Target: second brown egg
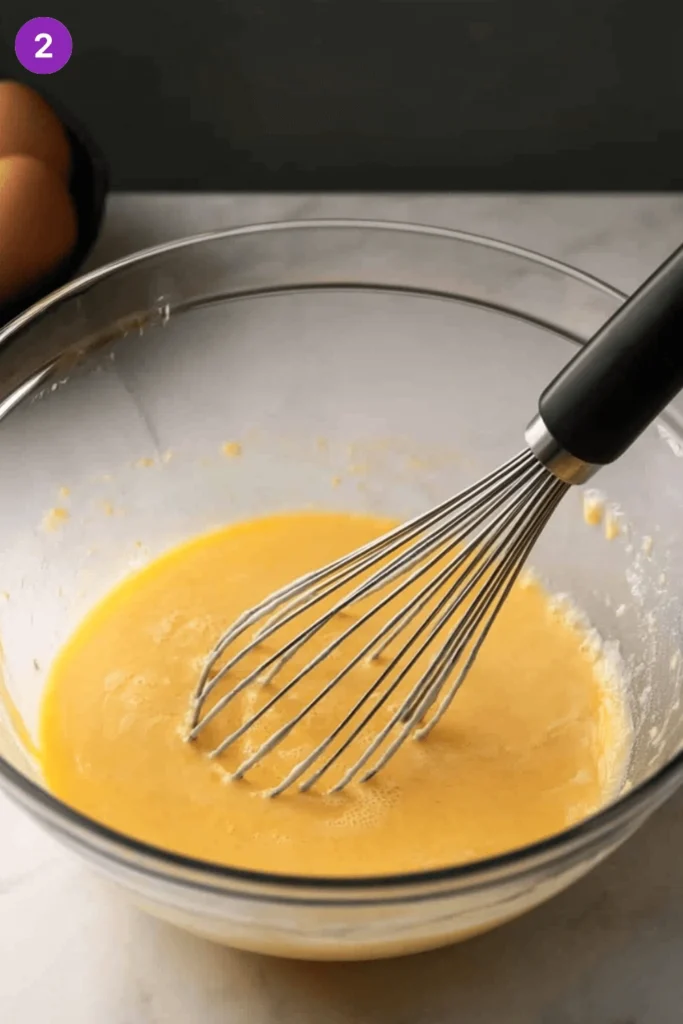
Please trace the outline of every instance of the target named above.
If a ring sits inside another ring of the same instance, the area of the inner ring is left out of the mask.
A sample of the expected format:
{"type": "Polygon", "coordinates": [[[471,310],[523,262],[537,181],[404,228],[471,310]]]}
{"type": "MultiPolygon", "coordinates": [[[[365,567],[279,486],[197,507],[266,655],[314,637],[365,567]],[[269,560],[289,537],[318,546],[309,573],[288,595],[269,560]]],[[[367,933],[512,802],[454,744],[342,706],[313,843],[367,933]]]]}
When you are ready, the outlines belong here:
{"type": "Polygon", "coordinates": [[[17,155],[0,158],[0,303],[16,299],[56,268],[59,264],[75,247],[78,230],[76,211],[66,186],[58,174],[40,161],[30,156],[17,155]]]}

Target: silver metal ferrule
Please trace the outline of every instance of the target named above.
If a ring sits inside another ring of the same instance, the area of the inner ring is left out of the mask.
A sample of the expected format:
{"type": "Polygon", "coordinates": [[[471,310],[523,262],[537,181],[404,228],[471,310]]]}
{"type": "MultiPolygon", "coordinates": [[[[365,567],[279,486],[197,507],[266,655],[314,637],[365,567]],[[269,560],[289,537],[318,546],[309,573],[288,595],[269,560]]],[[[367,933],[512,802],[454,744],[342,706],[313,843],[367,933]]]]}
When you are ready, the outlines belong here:
{"type": "Polygon", "coordinates": [[[579,485],[588,481],[601,467],[597,465],[585,462],[577,458],[563,448],[556,440],[547,427],[541,416],[537,414],[527,427],[525,434],[525,439],[529,448],[539,461],[555,476],[562,481],[571,485],[579,485]]]}

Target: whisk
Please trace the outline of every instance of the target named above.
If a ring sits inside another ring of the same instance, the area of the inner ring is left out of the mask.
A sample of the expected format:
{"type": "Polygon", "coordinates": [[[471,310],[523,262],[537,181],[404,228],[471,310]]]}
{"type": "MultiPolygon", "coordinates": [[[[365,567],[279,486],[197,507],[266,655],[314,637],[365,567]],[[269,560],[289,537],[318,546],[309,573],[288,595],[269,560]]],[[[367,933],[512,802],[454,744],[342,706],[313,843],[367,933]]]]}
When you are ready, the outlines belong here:
{"type": "Polygon", "coordinates": [[[362,661],[377,667],[370,683],[339,723],[268,791],[276,797],[298,781],[300,790],[308,790],[342,757],[343,774],[330,789],[339,792],[353,780],[366,781],[383,768],[409,737],[424,738],[450,708],[536,541],[570,486],[584,484],[599,468],[619,458],[683,386],[683,246],[619,309],[541,394],[537,413],[525,431],[525,448],[486,477],[455,496],[353,552],[288,584],[242,615],[225,632],[207,658],[192,699],[186,738],[193,741],[217,716],[224,715],[226,734],[209,754],[217,758],[259,723],[321,663],[329,664],[329,680],[239,764],[231,775],[238,780],[273,751],[362,661]],[[339,658],[330,658],[356,630],[393,605],[395,609],[366,644],[338,668],[339,658]],[[230,730],[229,705],[248,687],[273,684],[264,703],[230,730]],[[343,626],[319,651],[311,643],[332,620],[343,626]],[[284,670],[297,653],[304,662],[289,679],[284,670]],[[391,710],[380,728],[369,728],[384,705],[391,710]],[[264,654],[254,669],[243,670],[243,658],[264,654]],[[235,680],[229,691],[215,699],[218,685],[235,680]],[[287,638],[278,643],[277,636],[285,626],[287,638]],[[398,689],[405,680],[408,693],[398,689]]]}

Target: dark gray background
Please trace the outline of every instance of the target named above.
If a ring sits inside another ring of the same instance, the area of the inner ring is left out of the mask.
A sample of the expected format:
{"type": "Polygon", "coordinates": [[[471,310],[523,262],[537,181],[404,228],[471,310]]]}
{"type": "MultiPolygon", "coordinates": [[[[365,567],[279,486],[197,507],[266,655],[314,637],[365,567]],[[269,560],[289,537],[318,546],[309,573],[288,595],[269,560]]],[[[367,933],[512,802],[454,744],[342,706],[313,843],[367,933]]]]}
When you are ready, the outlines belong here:
{"type": "Polygon", "coordinates": [[[545,0],[185,0],[65,0],[36,9],[24,0],[0,0],[0,73],[35,83],[62,102],[91,130],[110,162],[114,187],[132,189],[611,189],[678,189],[683,187],[683,4],[678,0],[545,0]],[[12,40],[21,23],[39,13],[62,19],[72,31],[75,52],[68,66],[54,76],[31,77],[16,64],[12,40]]]}

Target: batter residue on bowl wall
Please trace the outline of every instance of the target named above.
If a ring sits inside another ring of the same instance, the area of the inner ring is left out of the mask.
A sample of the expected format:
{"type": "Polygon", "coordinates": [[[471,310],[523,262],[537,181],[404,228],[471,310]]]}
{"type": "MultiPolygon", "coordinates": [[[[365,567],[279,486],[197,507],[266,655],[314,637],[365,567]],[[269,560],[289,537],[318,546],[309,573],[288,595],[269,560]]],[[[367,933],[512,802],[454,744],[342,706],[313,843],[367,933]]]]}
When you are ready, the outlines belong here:
{"type": "MultiPolygon", "coordinates": [[[[509,850],[560,831],[597,810],[618,792],[629,747],[628,720],[617,681],[579,626],[551,601],[533,578],[515,587],[452,709],[424,742],[408,742],[378,777],[333,796],[318,788],[302,795],[295,789],[269,800],[263,794],[334,726],[377,675],[377,665],[361,662],[325,702],[243,781],[228,781],[228,773],[330,678],[330,664],[323,666],[218,760],[208,760],[205,753],[272,694],[272,684],[251,686],[191,744],[184,742],[181,728],[203,659],[224,628],[244,610],[284,583],[372,539],[393,524],[372,517],[306,512],[242,523],[196,539],[159,558],[120,585],[93,610],[62,651],[52,669],[43,704],[40,743],[44,775],[51,790],[72,806],[116,829],[167,849],[233,866],[302,875],[371,875],[452,865],[509,850]]],[[[379,628],[374,619],[353,634],[356,651],[379,628]]],[[[310,650],[293,658],[288,679],[310,650]]],[[[347,660],[353,649],[347,644],[337,657],[347,660]]]]}

